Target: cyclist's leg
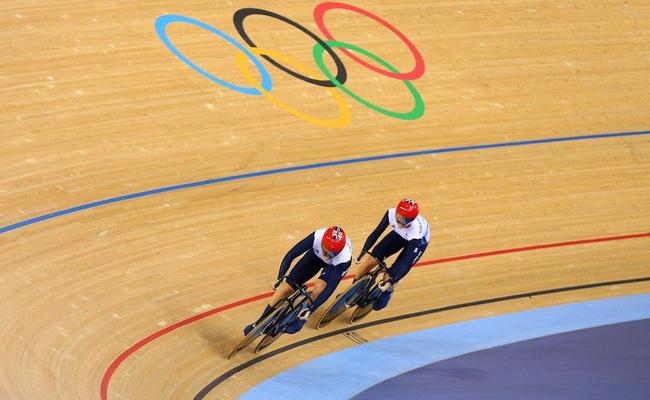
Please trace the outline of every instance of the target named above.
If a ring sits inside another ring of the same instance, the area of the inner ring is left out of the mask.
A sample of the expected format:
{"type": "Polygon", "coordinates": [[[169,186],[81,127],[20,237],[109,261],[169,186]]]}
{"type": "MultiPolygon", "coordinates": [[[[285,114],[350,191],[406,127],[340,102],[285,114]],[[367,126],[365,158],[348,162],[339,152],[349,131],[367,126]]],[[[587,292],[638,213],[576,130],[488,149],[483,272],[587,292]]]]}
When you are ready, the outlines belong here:
{"type": "MultiPolygon", "coordinates": [[[[318,271],[327,265],[310,250],[300,261],[301,265],[297,264],[296,265],[287,278],[287,282],[294,285],[296,289],[304,284],[318,273],[318,271]],[[299,271],[294,273],[299,267],[299,271]]],[[[301,330],[307,320],[296,319],[288,324],[285,330],[288,334],[293,334],[301,330]]],[[[312,300],[316,298],[325,288],[325,283],[319,279],[316,282],[311,295],[312,300]]]]}
{"type": "Polygon", "coordinates": [[[297,262],[285,280],[274,293],[262,314],[258,320],[244,328],[244,335],[248,334],[256,325],[257,322],[271,311],[273,306],[274,306],[282,299],[287,297],[300,287],[315,275],[316,275],[321,266],[314,267],[313,257],[320,261],[312,251],[307,251],[303,257],[297,262]]]}
{"type": "Polygon", "coordinates": [[[394,278],[396,273],[401,275],[398,280],[406,276],[412,267],[417,263],[428,247],[428,243],[423,239],[419,239],[418,242],[406,242],[406,246],[402,250],[392,265],[387,266],[387,270],[384,274],[382,280],[386,280],[394,278]]]}
{"type": "Polygon", "coordinates": [[[316,299],[326,288],[327,287],[327,283],[323,280],[320,278],[315,281],[310,297],[312,301],[316,299]]]}
{"type": "MultiPolygon", "coordinates": [[[[326,289],[327,283],[319,277],[315,282],[310,295],[312,302],[326,289]]],[[[306,320],[301,320],[297,318],[286,326],[286,333],[292,334],[296,333],[301,330],[306,322],[306,320]]]]}
{"type": "Polygon", "coordinates": [[[269,302],[267,307],[272,307],[276,305],[280,300],[289,296],[296,290],[291,284],[289,284],[287,280],[284,280],[278,288],[273,294],[269,302]]]}
{"type": "Polygon", "coordinates": [[[271,298],[269,303],[272,307],[280,301],[280,300],[289,296],[317,274],[321,267],[318,262],[323,262],[311,251],[307,251],[299,261],[295,265],[287,276],[285,280],[276,291],[271,298]]]}
{"type": "Polygon", "coordinates": [[[355,281],[378,264],[378,261],[383,261],[387,258],[396,253],[404,248],[404,240],[396,232],[392,231],[385,235],[381,240],[369,253],[365,255],[358,267],[355,276],[355,281]]]}
{"type": "Polygon", "coordinates": [[[325,262],[321,262],[322,271],[319,277],[315,282],[310,296],[315,307],[314,310],[324,303],[333,293],[336,288],[347,272],[350,265],[350,263],[341,267],[340,266],[325,268],[329,266],[325,262]],[[322,294],[324,299],[319,299],[317,303],[314,303],[322,294]]]}
{"type": "Polygon", "coordinates": [[[355,273],[354,282],[360,277],[362,276],[373,268],[378,264],[377,260],[370,254],[365,254],[362,258],[359,265],[357,267],[355,273]]]}
{"type": "Polygon", "coordinates": [[[299,288],[315,276],[323,266],[323,261],[319,258],[316,255],[313,251],[309,250],[305,254],[296,264],[287,276],[285,282],[295,290],[299,288]]]}
{"type": "MultiPolygon", "coordinates": [[[[388,267],[388,271],[384,275],[382,280],[391,280],[391,269],[393,265],[405,263],[410,266],[406,273],[410,272],[410,270],[417,262],[429,244],[423,241],[419,247],[418,252],[407,251],[407,249],[403,249],[393,264],[388,267]]],[[[386,307],[392,296],[397,284],[397,282],[392,288],[381,293],[373,305],[373,310],[378,311],[386,307]]]]}

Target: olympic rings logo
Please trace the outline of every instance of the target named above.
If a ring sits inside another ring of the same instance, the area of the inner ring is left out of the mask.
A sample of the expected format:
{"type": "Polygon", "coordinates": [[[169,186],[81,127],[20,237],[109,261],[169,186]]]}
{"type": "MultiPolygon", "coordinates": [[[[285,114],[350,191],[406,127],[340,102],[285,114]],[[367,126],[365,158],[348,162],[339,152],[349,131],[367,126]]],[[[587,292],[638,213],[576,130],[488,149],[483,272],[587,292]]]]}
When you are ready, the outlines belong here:
{"type": "Polygon", "coordinates": [[[163,15],[157,18],[155,25],[157,34],[172,53],[187,65],[213,82],[240,93],[253,96],[263,96],[282,109],[297,117],[315,125],[336,128],[346,126],[351,121],[351,113],[338,89],[359,103],[379,113],[396,119],[411,120],[419,118],[423,115],[425,108],[423,99],[411,81],[419,78],[424,74],[425,68],[424,60],[420,52],[410,40],[395,27],[380,17],[366,10],[349,4],[337,2],[324,2],[316,6],[313,12],[314,20],[326,40],[322,39],[304,26],[282,15],[266,10],[255,8],[243,8],[235,12],[233,16],[234,25],[246,46],[222,31],[198,20],[179,15],[163,15]],[[408,48],[415,60],[415,66],[409,72],[400,72],[387,61],[371,52],[355,45],[335,40],[325,24],[324,19],[325,13],[334,9],[349,10],[371,19],[393,32],[408,48]],[[173,23],[184,23],[202,28],[218,36],[237,49],[236,60],[239,70],[251,86],[240,86],[224,81],[198,66],[178,50],[170,40],[166,31],[167,26],[173,23]],[[286,23],[308,35],[316,42],[312,50],[314,59],[320,71],[308,67],[293,58],[276,51],[258,48],[244,29],[244,22],[246,18],[253,15],[266,16],[286,23]],[[402,112],[387,109],[372,103],[358,95],[344,85],[347,80],[347,71],[341,59],[333,49],[338,49],[349,58],[366,68],[384,76],[402,81],[412,96],[414,105],[410,111],[402,112]],[[274,66],[298,79],[311,84],[324,87],[338,105],[339,117],[332,119],[326,119],[304,113],[281,100],[271,93],[273,84],[268,70],[256,56],[260,56],[274,66]],[[332,59],[337,69],[335,75],[328,69],[323,59],[325,51],[332,59]],[[251,61],[259,73],[259,82],[253,74],[247,60],[251,61]],[[358,54],[369,58],[382,67],[370,63],[360,58],[358,54]],[[328,79],[321,79],[323,75],[328,79]]]}

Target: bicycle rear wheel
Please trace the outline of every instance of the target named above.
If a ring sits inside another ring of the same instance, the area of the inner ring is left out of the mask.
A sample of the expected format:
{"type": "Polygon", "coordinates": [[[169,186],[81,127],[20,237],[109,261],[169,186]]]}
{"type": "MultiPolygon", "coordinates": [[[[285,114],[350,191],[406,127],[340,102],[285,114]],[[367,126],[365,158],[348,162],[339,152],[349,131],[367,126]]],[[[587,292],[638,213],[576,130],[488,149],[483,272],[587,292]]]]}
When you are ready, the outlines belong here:
{"type": "Polygon", "coordinates": [[[277,304],[275,308],[270,313],[257,323],[256,327],[251,330],[234,349],[230,353],[227,358],[230,359],[237,353],[241,350],[248,346],[262,334],[266,328],[274,322],[278,316],[283,310],[284,306],[278,307],[277,304]]]}
{"type": "Polygon", "coordinates": [[[366,292],[367,288],[370,284],[371,278],[370,276],[364,276],[358,280],[344,292],[335,301],[322,316],[318,323],[317,328],[318,329],[325,326],[338,317],[344,312],[355,305],[357,300],[366,292]]]}

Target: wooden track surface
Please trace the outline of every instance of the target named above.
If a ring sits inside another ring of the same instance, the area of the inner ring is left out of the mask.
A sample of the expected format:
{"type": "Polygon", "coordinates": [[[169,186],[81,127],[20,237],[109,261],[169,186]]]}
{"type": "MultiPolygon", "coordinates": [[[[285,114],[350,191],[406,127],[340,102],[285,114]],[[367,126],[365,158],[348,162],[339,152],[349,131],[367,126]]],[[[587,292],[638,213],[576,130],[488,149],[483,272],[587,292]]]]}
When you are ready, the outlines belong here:
{"type": "MultiPolygon", "coordinates": [[[[407,122],[380,115],[346,97],[353,119],[342,129],[317,127],[287,113],[263,98],[239,94],[212,83],[175,58],[157,37],[153,22],[162,14],[177,14],[199,19],[239,39],[231,19],[238,8],[261,7],[283,14],[316,32],[311,1],[160,2],[62,1],[37,2],[9,0],[0,4],[0,227],[86,203],[160,187],[277,168],[401,152],[602,133],[650,130],[650,3],[643,1],[375,1],[353,2],[392,23],[414,42],[426,61],[426,75],[412,82],[425,100],[426,110],[422,118],[407,122]]],[[[492,250],[650,232],[650,135],[643,135],[458,152],[375,161],[250,178],[123,201],[39,222],[0,234],[0,399],[98,399],[107,368],[123,351],[154,332],[208,310],[268,291],[287,248],[318,227],[340,223],[352,240],[356,253],[385,210],[405,195],[417,199],[433,230],[424,261],[492,250]]],[[[402,282],[388,310],[368,316],[368,321],[436,307],[543,289],[650,276],[650,237],[562,247],[432,265],[413,270],[402,282]]],[[[265,302],[257,301],[190,324],[155,340],[122,362],[108,385],[108,399],[191,399],[215,377],[252,357],[248,351],[226,360],[244,325],[257,317],[265,302]]],[[[650,283],[640,283],[569,292],[453,311],[358,331],[367,340],[472,318],[554,304],[650,291],[650,283]]],[[[388,30],[357,14],[332,10],[325,19],[336,38],[371,50],[405,71],[414,65],[410,53],[388,30]]],[[[235,50],[210,32],[177,23],[167,29],[175,45],[203,67],[227,81],[247,85],[235,62],[235,50]]],[[[354,345],[346,336],[339,335],[283,354],[245,370],[218,387],[207,398],[234,398],[265,378],[308,359],[354,345]]],[[[258,46],[286,53],[314,69],[311,39],[291,26],[255,15],[245,23],[258,46]]],[[[413,101],[403,83],[368,71],[341,54],[350,76],[347,86],[384,107],[407,112],[413,101]]],[[[306,113],[335,119],[338,107],[324,89],[301,82],[268,65],[275,95],[306,113]]],[[[274,348],[321,333],[310,328],[295,337],[283,337],[274,348]]]]}

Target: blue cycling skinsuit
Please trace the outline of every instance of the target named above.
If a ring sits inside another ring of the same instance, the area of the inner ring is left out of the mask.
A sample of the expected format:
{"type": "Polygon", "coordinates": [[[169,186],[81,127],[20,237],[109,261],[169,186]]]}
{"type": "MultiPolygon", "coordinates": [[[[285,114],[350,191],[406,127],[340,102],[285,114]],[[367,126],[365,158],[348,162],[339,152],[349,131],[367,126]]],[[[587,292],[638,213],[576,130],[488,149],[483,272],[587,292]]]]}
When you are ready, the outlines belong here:
{"type": "MultiPolygon", "coordinates": [[[[390,278],[389,282],[394,286],[403,278],[418,261],[426,249],[430,238],[429,225],[425,218],[419,215],[407,226],[398,226],[395,214],[395,208],[390,208],[386,212],[377,227],[368,237],[362,249],[362,254],[367,252],[376,259],[383,262],[387,258],[401,250],[396,260],[388,270],[390,278]],[[380,242],[371,250],[370,249],[389,225],[392,227],[392,231],[382,238],[380,242]]],[[[373,307],[376,311],[383,308],[387,305],[393,290],[383,293],[373,307]]]]}

